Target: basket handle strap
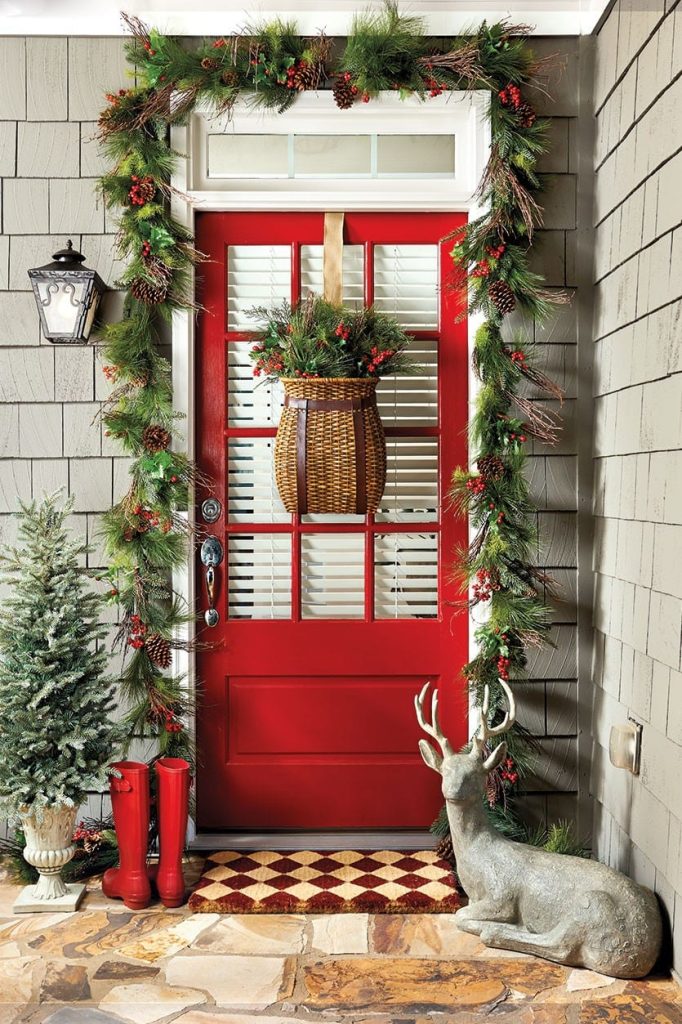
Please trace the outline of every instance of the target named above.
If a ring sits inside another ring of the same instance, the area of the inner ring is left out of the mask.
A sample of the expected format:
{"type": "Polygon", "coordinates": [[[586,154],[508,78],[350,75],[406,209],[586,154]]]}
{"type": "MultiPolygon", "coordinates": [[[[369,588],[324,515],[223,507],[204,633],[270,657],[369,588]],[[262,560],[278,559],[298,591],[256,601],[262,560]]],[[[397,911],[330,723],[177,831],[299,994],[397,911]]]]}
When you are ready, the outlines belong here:
{"type": "Polygon", "coordinates": [[[297,502],[299,515],[305,515],[307,511],[307,431],[308,399],[297,399],[296,403],[297,413],[296,440],[297,480],[297,502]]]}
{"type": "Polygon", "coordinates": [[[362,398],[352,398],[352,404],[356,473],[356,514],[365,515],[367,510],[366,471],[365,466],[365,433],[362,398]]]}

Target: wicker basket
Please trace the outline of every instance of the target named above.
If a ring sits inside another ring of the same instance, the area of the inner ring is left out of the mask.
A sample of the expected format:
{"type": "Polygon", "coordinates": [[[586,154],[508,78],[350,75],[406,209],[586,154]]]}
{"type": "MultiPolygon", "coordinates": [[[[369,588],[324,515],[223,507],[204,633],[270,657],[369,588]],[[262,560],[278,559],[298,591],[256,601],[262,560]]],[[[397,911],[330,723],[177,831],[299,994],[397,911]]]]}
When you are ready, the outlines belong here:
{"type": "Polygon", "coordinates": [[[364,514],[376,512],[384,490],[386,474],[386,451],[384,434],[376,402],[376,380],[340,378],[283,378],[285,401],[277,434],[275,449],[275,476],[280,495],[288,513],[364,514]]]}

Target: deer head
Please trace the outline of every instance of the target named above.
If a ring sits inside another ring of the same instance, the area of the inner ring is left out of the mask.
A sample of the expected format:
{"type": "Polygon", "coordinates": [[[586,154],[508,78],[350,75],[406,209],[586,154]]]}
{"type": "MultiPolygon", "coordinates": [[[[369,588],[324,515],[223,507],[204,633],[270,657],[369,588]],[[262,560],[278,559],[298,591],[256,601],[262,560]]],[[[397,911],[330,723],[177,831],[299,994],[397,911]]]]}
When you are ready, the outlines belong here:
{"type": "Polygon", "coordinates": [[[415,696],[415,708],[418,722],[422,730],[438,744],[441,754],[425,739],[419,740],[419,748],[423,759],[428,766],[443,776],[443,794],[446,800],[465,803],[480,798],[482,783],[488,773],[503,761],[507,753],[507,744],[503,741],[486,757],[487,742],[490,738],[506,733],[514,724],[516,715],[514,698],[511,689],[505,680],[499,679],[508,701],[508,709],[502,722],[496,726],[489,726],[489,686],[485,687],[478,728],[472,739],[470,753],[455,753],[440,727],[438,711],[438,690],[434,691],[431,703],[431,722],[426,719],[424,708],[430,683],[426,683],[419,695],[415,696]]]}

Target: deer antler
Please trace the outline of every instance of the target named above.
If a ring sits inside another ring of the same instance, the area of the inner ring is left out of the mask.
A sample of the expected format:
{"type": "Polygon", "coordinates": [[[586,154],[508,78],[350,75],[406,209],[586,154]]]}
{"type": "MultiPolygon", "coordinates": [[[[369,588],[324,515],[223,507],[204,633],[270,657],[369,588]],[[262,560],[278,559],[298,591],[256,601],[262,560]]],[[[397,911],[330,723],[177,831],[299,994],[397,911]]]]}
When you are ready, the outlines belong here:
{"type": "Polygon", "coordinates": [[[448,740],[443,733],[440,726],[438,710],[439,704],[438,689],[434,690],[431,703],[431,722],[427,722],[424,712],[424,705],[431,682],[427,682],[418,695],[414,698],[417,721],[422,730],[436,741],[440,747],[444,757],[452,756],[453,751],[448,740]]]}
{"type": "Polygon", "coordinates": [[[508,709],[502,722],[496,726],[490,726],[488,719],[490,703],[490,694],[489,687],[486,683],[482,704],[480,710],[480,722],[476,732],[473,737],[474,748],[481,752],[485,746],[489,738],[503,734],[509,731],[515,723],[516,717],[516,711],[515,700],[511,689],[505,680],[499,677],[499,682],[503,689],[507,698],[508,709]]]}

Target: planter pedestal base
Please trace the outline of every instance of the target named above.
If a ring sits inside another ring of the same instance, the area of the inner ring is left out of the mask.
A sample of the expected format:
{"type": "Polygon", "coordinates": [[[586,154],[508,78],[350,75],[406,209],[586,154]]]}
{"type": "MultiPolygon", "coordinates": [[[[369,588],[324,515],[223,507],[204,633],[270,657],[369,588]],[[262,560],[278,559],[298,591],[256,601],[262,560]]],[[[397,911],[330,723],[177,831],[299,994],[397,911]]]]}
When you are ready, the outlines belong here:
{"type": "Polygon", "coordinates": [[[85,891],[85,885],[78,883],[66,884],[66,893],[60,897],[48,899],[37,898],[35,894],[36,885],[27,885],[22,889],[13,906],[13,914],[25,913],[46,912],[50,913],[61,912],[72,912],[76,911],[85,891]]]}

